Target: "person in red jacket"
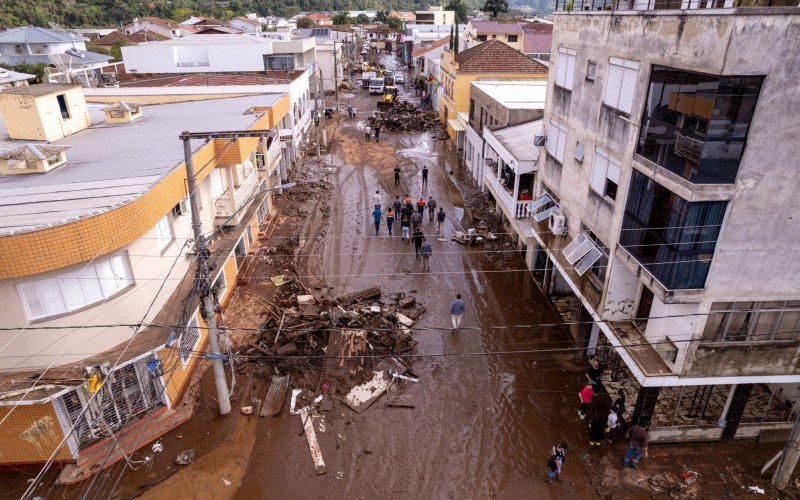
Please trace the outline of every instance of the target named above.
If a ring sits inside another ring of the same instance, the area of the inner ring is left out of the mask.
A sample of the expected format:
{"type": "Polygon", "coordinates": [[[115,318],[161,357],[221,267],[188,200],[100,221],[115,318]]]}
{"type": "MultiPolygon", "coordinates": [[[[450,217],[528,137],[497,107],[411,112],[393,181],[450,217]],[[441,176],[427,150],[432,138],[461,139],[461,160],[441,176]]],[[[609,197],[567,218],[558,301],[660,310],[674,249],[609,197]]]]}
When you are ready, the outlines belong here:
{"type": "Polygon", "coordinates": [[[594,390],[591,385],[592,384],[587,384],[578,394],[580,402],[578,413],[581,420],[584,420],[587,412],[591,404],[594,394],[594,390]]]}

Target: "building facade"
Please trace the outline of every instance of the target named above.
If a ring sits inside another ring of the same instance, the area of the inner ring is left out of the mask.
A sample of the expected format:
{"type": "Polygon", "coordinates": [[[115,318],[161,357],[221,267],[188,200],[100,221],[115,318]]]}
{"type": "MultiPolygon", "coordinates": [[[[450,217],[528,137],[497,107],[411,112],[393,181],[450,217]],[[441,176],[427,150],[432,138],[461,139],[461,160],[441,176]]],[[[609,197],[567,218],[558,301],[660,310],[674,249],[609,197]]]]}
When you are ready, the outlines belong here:
{"type": "Polygon", "coordinates": [[[518,22],[507,22],[476,20],[470,20],[464,32],[464,37],[467,49],[490,40],[498,40],[521,52],[523,49],[523,39],[524,31],[518,22]]]}
{"type": "Polygon", "coordinates": [[[800,58],[800,48],[794,41],[800,29],[799,9],[778,7],[767,9],[730,8],[689,10],[562,12],[556,13],[545,121],[546,152],[542,154],[533,203],[536,245],[528,252],[529,264],[546,290],[574,298],[573,334],[578,344],[602,356],[611,372],[608,384],[628,390],[633,417],[651,420],[651,441],[666,441],[757,437],[764,431],[789,428],[797,410],[797,389],[800,378],[797,343],[800,332],[800,304],[795,280],[800,268],[793,256],[800,243],[800,231],[796,231],[797,183],[789,181],[800,147],[790,131],[797,129],[798,117],[781,111],[800,107],[800,97],[793,90],[800,58]]]}

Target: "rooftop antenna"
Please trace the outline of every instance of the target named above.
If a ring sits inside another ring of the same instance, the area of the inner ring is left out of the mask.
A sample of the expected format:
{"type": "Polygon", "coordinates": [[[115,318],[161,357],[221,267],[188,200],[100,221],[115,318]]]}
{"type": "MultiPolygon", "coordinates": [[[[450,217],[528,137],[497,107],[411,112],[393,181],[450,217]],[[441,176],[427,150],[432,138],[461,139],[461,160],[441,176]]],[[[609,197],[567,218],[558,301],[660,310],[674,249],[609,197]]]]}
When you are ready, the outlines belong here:
{"type": "Polygon", "coordinates": [[[89,87],[96,86],[98,78],[90,63],[85,61],[86,52],[79,49],[72,48],[61,54],[49,54],[49,60],[56,68],[46,68],[45,73],[50,83],[79,83],[85,87],[89,87]]]}

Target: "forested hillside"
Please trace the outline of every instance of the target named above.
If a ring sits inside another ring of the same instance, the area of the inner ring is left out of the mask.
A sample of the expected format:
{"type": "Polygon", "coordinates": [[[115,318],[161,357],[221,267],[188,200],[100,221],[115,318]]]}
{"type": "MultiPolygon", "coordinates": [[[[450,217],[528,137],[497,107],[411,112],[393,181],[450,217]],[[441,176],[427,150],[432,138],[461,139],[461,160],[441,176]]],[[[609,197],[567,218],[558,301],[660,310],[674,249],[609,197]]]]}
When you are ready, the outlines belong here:
{"type": "MultiPolygon", "coordinates": [[[[111,27],[130,22],[134,17],[155,16],[180,21],[194,14],[199,14],[225,19],[251,12],[267,15],[288,17],[306,11],[373,10],[412,10],[425,9],[428,5],[439,3],[421,0],[237,0],[219,2],[206,0],[84,0],[0,0],[0,27],[10,27],[24,25],[48,26],[48,22],[54,22],[66,27],[90,26],[101,27],[111,27]]],[[[529,7],[541,11],[550,0],[513,0],[509,3],[512,8],[529,7]]],[[[464,0],[470,10],[481,6],[484,0],[464,0]]]]}

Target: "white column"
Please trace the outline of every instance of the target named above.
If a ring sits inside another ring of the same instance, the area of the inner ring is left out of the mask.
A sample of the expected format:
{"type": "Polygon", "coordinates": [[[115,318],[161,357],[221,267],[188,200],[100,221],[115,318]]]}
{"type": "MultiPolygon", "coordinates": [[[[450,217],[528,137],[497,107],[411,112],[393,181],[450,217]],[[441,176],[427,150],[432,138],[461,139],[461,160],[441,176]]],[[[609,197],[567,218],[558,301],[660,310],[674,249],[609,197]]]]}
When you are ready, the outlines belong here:
{"type": "Polygon", "coordinates": [[[588,344],[587,353],[590,357],[591,356],[595,355],[599,337],[599,330],[600,332],[599,325],[596,323],[594,321],[591,327],[589,340],[588,344]]]}

